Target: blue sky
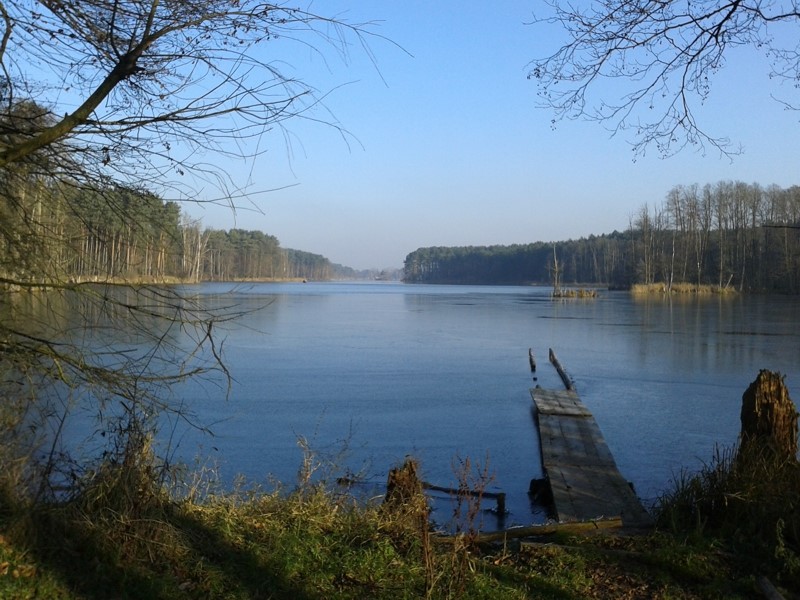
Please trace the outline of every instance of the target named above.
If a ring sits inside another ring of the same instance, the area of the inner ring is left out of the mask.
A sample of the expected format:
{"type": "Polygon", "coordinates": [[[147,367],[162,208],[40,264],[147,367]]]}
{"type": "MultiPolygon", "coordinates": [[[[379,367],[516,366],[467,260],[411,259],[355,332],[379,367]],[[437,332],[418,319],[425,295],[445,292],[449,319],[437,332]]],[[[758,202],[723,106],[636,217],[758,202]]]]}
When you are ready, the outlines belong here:
{"type": "Polygon", "coordinates": [[[401,267],[406,255],[419,247],[524,243],[574,238],[626,229],[631,215],[644,203],[659,204],[673,185],[736,180],[786,186],[797,184],[797,159],[800,154],[800,114],[786,110],[769,96],[791,94],[768,78],[768,64],[752,50],[740,49],[715,81],[710,100],[698,113],[708,131],[742,144],[745,153],[731,161],[710,149],[705,156],[689,149],[667,160],[650,154],[635,161],[625,134],[614,136],[594,122],[564,121],[551,128],[552,113],[537,107],[536,82],[527,79],[527,63],[554,50],[562,33],[554,28],[526,25],[541,3],[534,0],[492,4],[468,2],[336,2],[312,5],[312,10],[339,15],[349,21],[378,21],[375,31],[403,48],[376,38],[369,43],[378,67],[359,48],[353,48],[345,62],[328,52],[326,61],[297,45],[276,46],[291,71],[324,92],[332,89],[324,104],[349,135],[344,138],[334,127],[299,120],[286,123],[287,132],[274,131],[262,141],[270,150],[253,164],[230,164],[232,176],[252,190],[275,189],[253,197],[254,205],[234,211],[223,207],[186,205],[185,210],[207,227],[259,229],[277,237],[283,246],[322,254],[334,262],[357,268],[401,267]]]}

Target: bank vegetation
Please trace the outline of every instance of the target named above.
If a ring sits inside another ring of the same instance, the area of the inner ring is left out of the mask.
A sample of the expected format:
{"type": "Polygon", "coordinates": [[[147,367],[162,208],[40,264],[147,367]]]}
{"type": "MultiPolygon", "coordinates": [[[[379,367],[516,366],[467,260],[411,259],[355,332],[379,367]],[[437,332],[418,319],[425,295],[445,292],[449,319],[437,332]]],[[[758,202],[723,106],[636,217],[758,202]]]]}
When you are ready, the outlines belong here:
{"type": "MultiPolygon", "coordinates": [[[[308,454],[295,486],[268,491],[242,482],[233,490],[221,487],[213,470],[196,469],[165,472],[145,441],[123,463],[104,463],[74,484],[68,495],[48,502],[33,501],[26,489],[23,457],[8,455],[9,446],[3,446],[4,470],[0,498],[0,597],[52,599],[151,598],[165,599],[336,598],[754,598],[769,590],[788,595],[800,589],[798,494],[800,475],[797,464],[757,454],[736,461],[736,449],[720,451],[700,473],[681,475],[655,508],[659,527],[650,533],[622,533],[589,536],[561,534],[480,543],[474,529],[465,527],[452,537],[433,537],[423,497],[405,497],[402,502],[387,502],[384,497],[364,498],[335,486],[333,472],[321,477],[313,452],[308,454]]],[[[480,502],[473,497],[463,497],[465,503],[480,502]]]]}

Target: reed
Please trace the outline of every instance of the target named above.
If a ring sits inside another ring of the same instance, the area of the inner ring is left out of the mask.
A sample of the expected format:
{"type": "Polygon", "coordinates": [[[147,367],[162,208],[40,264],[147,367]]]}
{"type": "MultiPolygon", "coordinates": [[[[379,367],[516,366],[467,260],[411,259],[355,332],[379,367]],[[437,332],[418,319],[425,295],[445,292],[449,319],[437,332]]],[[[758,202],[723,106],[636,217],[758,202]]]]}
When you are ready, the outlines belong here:
{"type": "Polygon", "coordinates": [[[630,292],[635,295],[650,295],[654,294],[693,295],[704,296],[736,293],[734,288],[730,287],[723,287],[705,284],[700,285],[687,283],[673,283],[670,287],[665,283],[652,283],[648,284],[632,284],[630,292]]]}

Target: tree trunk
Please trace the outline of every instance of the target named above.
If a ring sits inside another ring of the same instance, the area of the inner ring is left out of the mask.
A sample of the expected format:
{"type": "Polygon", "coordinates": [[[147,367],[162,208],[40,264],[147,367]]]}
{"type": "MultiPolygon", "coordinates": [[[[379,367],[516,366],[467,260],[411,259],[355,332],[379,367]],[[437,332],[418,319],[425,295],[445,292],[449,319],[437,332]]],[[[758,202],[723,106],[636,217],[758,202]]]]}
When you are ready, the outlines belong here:
{"type": "Polygon", "coordinates": [[[740,443],[742,447],[756,444],[761,448],[770,450],[779,458],[796,460],[797,454],[798,424],[798,413],[785,385],[783,375],[766,370],[761,370],[756,379],[748,388],[742,398],[740,443]]]}

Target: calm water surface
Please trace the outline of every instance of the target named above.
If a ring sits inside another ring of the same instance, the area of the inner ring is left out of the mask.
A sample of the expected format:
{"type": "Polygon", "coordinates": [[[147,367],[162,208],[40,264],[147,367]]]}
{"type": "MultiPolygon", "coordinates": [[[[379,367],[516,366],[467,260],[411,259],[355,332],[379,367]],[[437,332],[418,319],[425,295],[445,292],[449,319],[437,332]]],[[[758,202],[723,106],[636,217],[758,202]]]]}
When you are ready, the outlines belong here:
{"type": "Polygon", "coordinates": [[[561,383],[546,357],[552,347],[574,380],[584,403],[593,411],[622,472],[645,500],[655,498],[682,468],[694,469],[711,457],[715,444],[732,445],[738,433],[741,395],[762,367],[783,372],[790,390],[800,387],[800,302],[797,298],[766,296],[726,298],[634,299],[625,292],[605,292],[599,299],[552,301],[547,288],[402,285],[393,283],[300,283],[241,286],[207,284],[188,288],[212,302],[256,310],[225,329],[225,354],[235,381],[230,401],[214,386],[187,385],[177,391],[215,431],[213,439],[189,430],[177,430],[178,454],[188,458],[198,451],[219,461],[225,479],[239,472],[252,480],[294,482],[302,456],[296,440],[303,436],[314,450],[371,481],[384,483],[388,469],[410,454],[419,459],[425,480],[440,485],[454,484],[453,463],[466,457],[487,465],[495,477],[489,489],[508,493],[508,525],[530,523],[543,517],[526,497],[530,479],[541,475],[529,389],[535,384],[560,389],[561,383]],[[534,383],[528,364],[528,348],[533,348],[539,365],[534,383]]]}

